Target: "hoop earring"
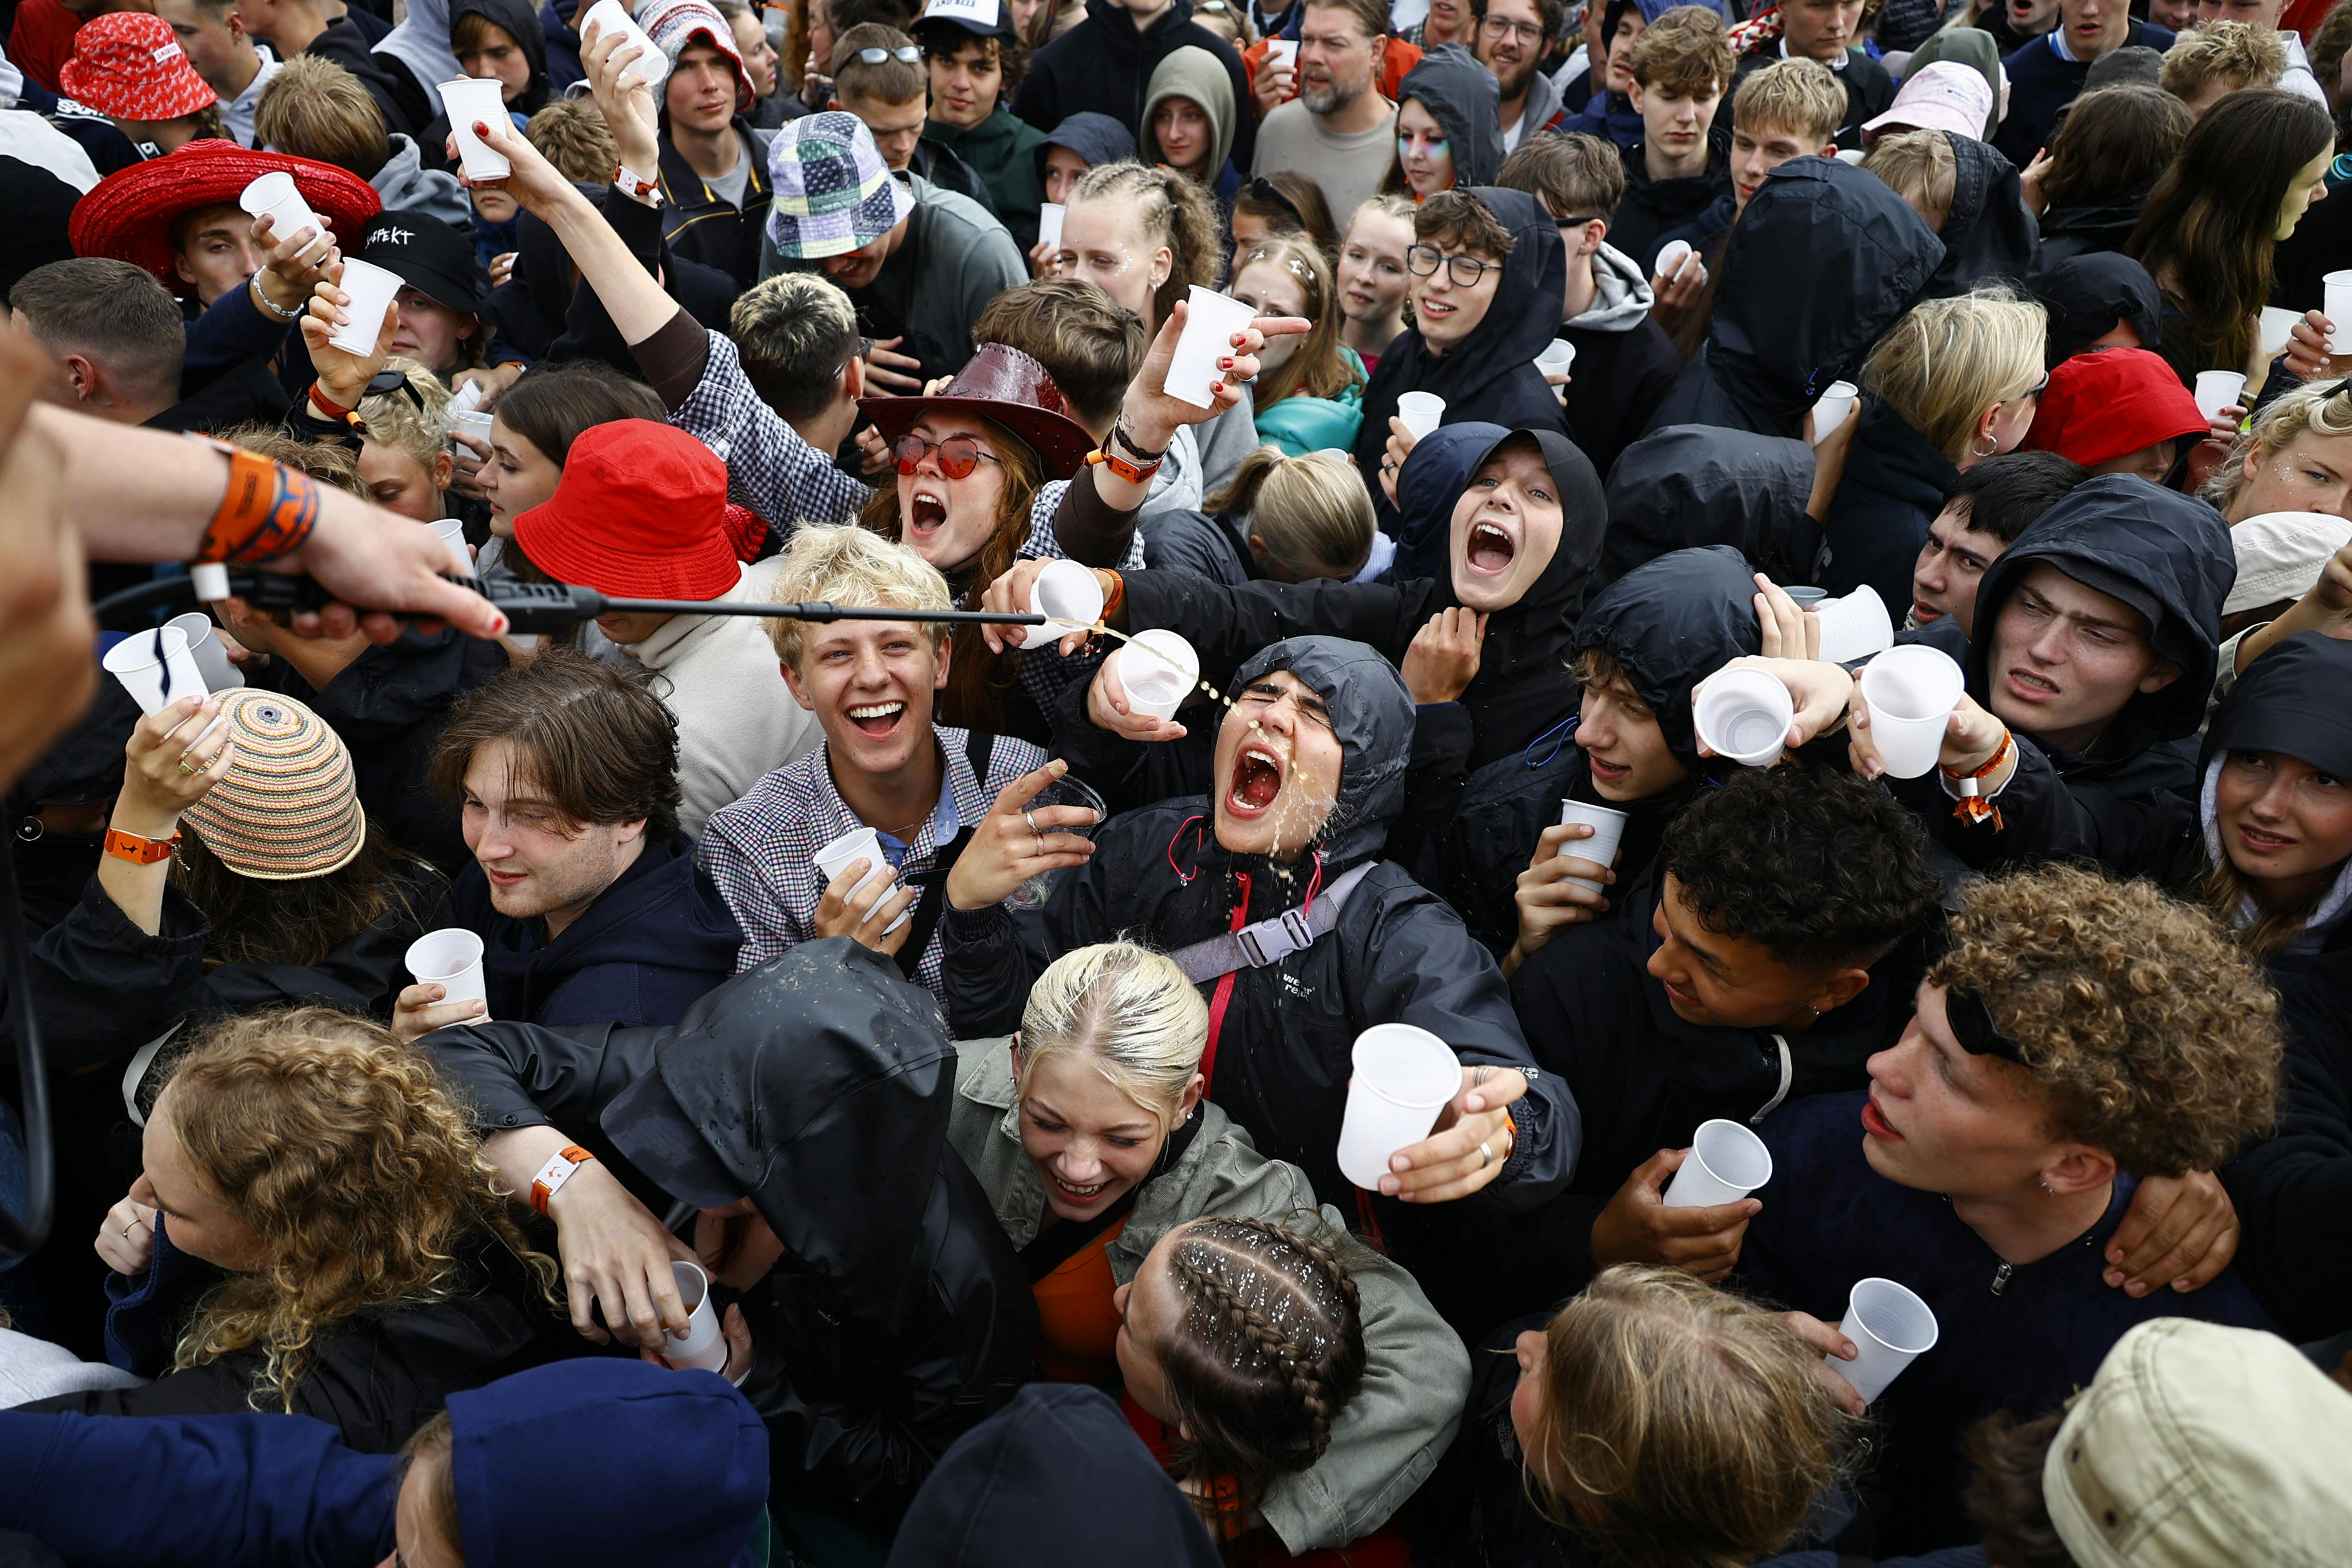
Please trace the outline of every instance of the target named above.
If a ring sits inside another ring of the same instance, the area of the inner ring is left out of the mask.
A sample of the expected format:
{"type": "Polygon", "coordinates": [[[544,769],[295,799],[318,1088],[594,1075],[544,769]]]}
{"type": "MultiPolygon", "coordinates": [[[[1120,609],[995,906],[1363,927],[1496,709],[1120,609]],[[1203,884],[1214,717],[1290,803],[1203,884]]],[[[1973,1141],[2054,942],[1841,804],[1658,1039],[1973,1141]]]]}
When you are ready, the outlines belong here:
{"type": "Polygon", "coordinates": [[[1997,442],[1980,433],[1971,443],[1970,451],[1972,457],[1980,459],[1987,458],[1997,454],[1998,448],[1997,442]],[[1979,449],[1977,443],[1983,442],[1982,449],[1979,449]]]}

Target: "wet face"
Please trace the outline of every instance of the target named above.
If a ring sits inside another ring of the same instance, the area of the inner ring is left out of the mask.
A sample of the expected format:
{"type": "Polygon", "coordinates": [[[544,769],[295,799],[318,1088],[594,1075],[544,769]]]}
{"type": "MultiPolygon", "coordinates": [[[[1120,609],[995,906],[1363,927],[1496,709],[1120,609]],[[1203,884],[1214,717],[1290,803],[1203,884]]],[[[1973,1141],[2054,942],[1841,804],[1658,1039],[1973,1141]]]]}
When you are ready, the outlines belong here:
{"type": "Polygon", "coordinates": [[[1503,266],[1498,258],[1441,237],[1417,241],[1408,253],[1408,271],[1416,322],[1427,347],[1440,355],[1464,342],[1486,318],[1499,287],[1503,266]],[[1474,283],[1460,282],[1456,275],[1470,272],[1475,263],[1478,276],[1474,283]]]}
{"type": "Polygon", "coordinates": [[[1401,168],[1414,196],[1423,198],[1454,185],[1454,168],[1450,142],[1443,128],[1418,99],[1408,99],[1400,110],[1397,121],[1398,152],[1401,168]]]}
{"type": "Polygon", "coordinates": [[[1204,180],[1217,172],[1206,169],[1213,144],[1213,129],[1208,114],[1193,100],[1178,96],[1162,100],[1153,112],[1150,133],[1159,148],[1159,160],[1172,168],[1204,180]]]}
{"type": "Polygon", "coordinates": [[[500,538],[513,538],[516,516],[552,498],[563,470],[540,448],[494,413],[491,432],[493,460],[483,467],[480,476],[491,507],[490,528],[500,538]]]}
{"type": "Polygon", "coordinates": [[[2247,479],[2227,511],[2232,524],[2275,511],[2318,511],[2352,520],[2352,435],[2327,436],[2307,428],[2275,451],[2249,463],[2247,479]]]}
{"type": "Polygon", "coordinates": [[[452,461],[446,453],[437,454],[430,469],[425,467],[404,449],[363,437],[357,465],[359,476],[375,503],[402,516],[428,523],[443,518],[443,494],[450,477],[452,461]]]}
{"type": "Polygon", "coordinates": [[[168,1084],[152,1108],[142,1138],[142,1167],[173,1247],[230,1273],[249,1273],[264,1268],[269,1260],[267,1244],[196,1172],[179,1136],[174,1117],[175,1095],[168,1084]]]}
{"type": "Polygon", "coordinates": [[[260,268],[264,257],[250,241],[253,220],[234,204],[204,207],[181,220],[175,267],[178,276],[194,288],[199,304],[205,306],[244,286],[260,268]]]}
{"type": "Polygon", "coordinates": [[[763,99],[776,90],[779,72],[779,58],[757,16],[752,14],[739,14],[730,18],[730,29],[755,94],[763,99]]]}
{"type": "Polygon", "coordinates": [[[2325,891],[2352,853],[2352,784],[2282,752],[2233,750],[2227,752],[2217,781],[2215,810],[2223,850],[2238,871],[2257,882],[2269,902],[2287,905],[2325,891]]]}
{"type": "Polygon", "coordinates": [[[1341,775],[1342,749],[1323,697],[1286,670],[1264,676],[1240,693],[1220,729],[1214,754],[1215,827],[1218,843],[1231,853],[1294,860],[1323,828],[1336,802],[1341,775]]]}
{"type": "Polygon", "coordinates": [[[531,71],[529,58],[512,35],[495,24],[481,22],[479,37],[472,47],[457,51],[456,58],[463,74],[468,78],[499,79],[501,83],[503,101],[510,103],[528,87],[531,71]]]}
{"type": "Polygon", "coordinates": [[[1732,133],[1730,166],[1737,211],[1742,211],[1772,170],[1798,156],[1828,154],[1829,150],[1818,145],[1808,145],[1797,132],[1780,127],[1762,123],[1753,126],[1735,126],[1732,133]]]}
{"type": "Polygon", "coordinates": [[[962,131],[977,127],[993,114],[1003,89],[1003,72],[996,42],[992,39],[968,38],[951,49],[934,51],[928,58],[932,118],[962,131]]]}
{"type": "Polygon", "coordinates": [[[2283,200],[2279,221],[2273,238],[2281,242],[2289,239],[2309,207],[2327,196],[2326,174],[2333,160],[2334,149],[2326,146],[2299,170],[2291,182],[2283,200]]]}
{"type": "Polygon", "coordinates": [[[1971,529],[1967,502],[1947,507],[1931,523],[1914,569],[1912,618],[1916,626],[1925,626],[1949,616],[1965,636],[1972,633],[1976,595],[1983,573],[2007,547],[1998,537],[1971,529]]]}
{"type": "Polygon", "coordinates": [[[2128,35],[2130,20],[2128,0],[2058,0],[2062,24],[2069,50],[2080,59],[2092,59],[2122,47],[2128,35]]]}
{"type": "Polygon", "coordinates": [[[509,918],[547,920],[555,931],[568,925],[633,863],[642,848],[646,822],[642,819],[625,824],[581,824],[569,820],[506,739],[494,739],[476,748],[464,776],[460,826],[466,844],[486,876],[494,909],[509,918]]]}
{"type": "Polygon", "coordinates": [[[1091,166],[1083,157],[1067,148],[1056,145],[1047,150],[1045,161],[1045,201],[1057,205],[1066,205],[1070,190],[1091,166]]]}
{"type": "Polygon", "coordinates": [[[1496,78],[1501,100],[1506,103],[1522,100],[1548,49],[1540,8],[1535,0],[1489,0],[1486,16],[1478,23],[1475,53],[1496,78]]]}
{"type": "Polygon", "coordinates": [[[1088,1220],[1100,1214],[1149,1176],[1165,1143],[1168,1128],[1181,1125],[1198,1100],[1203,1080],[1196,1077],[1179,1107],[1156,1109],[1133,1099],[1106,1076],[1099,1060],[1084,1051],[1060,1051],[1025,1064],[1018,1043],[1012,1047],[1020,1081],[1019,1126],[1024,1150],[1037,1173],[1052,1215],[1066,1220],[1088,1220]]]}
{"type": "Polygon", "coordinates": [[[1650,798],[1679,785],[1690,776],[1685,764],[1674,753],[1653,711],[1628,689],[1613,684],[1584,687],[1574,740],[1584,752],[1596,793],[1612,803],[1650,798]]]}
{"type": "Polygon", "coordinates": [[[1372,87],[1377,63],[1385,51],[1384,37],[1377,47],[1365,35],[1354,12],[1343,6],[1308,5],[1300,29],[1296,66],[1299,85],[1299,100],[1308,112],[1320,116],[1337,114],[1356,105],[1372,87]]]}
{"type": "Polygon", "coordinates": [[[2135,695],[2161,690],[2181,676],[2180,668],[2155,653],[2145,617],[2121,601],[2077,583],[2051,563],[2035,563],[2003,604],[1995,621],[1990,671],[1992,711],[2005,722],[2069,751],[2085,751],[2135,695]]]}
{"type": "Polygon", "coordinates": [[[1389,321],[1401,313],[1409,282],[1404,254],[1414,239],[1411,220],[1375,211],[1362,214],[1349,230],[1340,253],[1337,281],[1341,310],[1351,321],[1389,321]]]}
{"type": "Polygon", "coordinates": [[[1617,26],[1608,44],[1607,89],[1621,97],[1626,96],[1633,83],[1631,60],[1632,46],[1647,26],[1637,6],[1628,5],[1619,18],[1617,26]]]}
{"type": "Polygon", "coordinates": [[[1784,37],[1789,56],[1812,58],[1826,63],[1832,61],[1855,44],[1864,6],[1863,0],[1790,0],[1783,6],[1784,37]]]}
{"type": "Polygon", "coordinates": [[[1075,202],[1067,205],[1057,268],[1058,275],[1091,282],[1156,330],[1158,316],[1153,295],[1173,270],[1172,250],[1166,245],[1150,246],[1139,220],[1127,204],[1107,198],[1075,202]]]}
{"type": "Polygon", "coordinates": [[[1451,521],[1451,576],[1456,596],[1468,608],[1489,613],[1516,605],[1548,568],[1559,546],[1564,524],[1562,502],[1556,481],[1532,441],[1511,441],[1484,462],[1454,507],[1451,521]]]}
{"type": "Polygon", "coordinates": [[[2047,1100],[2031,1069],[2000,1057],[1972,1055],[1957,1043],[1947,1018],[1944,989],[1922,983],[1916,994],[1916,1014],[1896,1044],[1868,1059],[1870,1090],[1862,1117],[1865,1157],[1877,1173],[1902,1185],[1962,1199],[2014,1195],[2037,1190],[2046,1178],[2057,1186],[2069,1173],[2069,1156],[2082,1146],[2058,1142],[2050,1129],[2047,1100]]]}
{"type": "Polygon", "coordinates": [[[951,651],[945,639],[935,648],[929,633],[913,623],[844,622],[809,627],[797,666],[783,666],[786,682],[802,707],[815,715],[825,736],[830,765],[869,776],[889,776],[916,764],[924,748],[935,746],[931,726],[934,693],[946,685],[951,651]]]}
{"type": "Polygon", "coordinates": [[[1007,479],[983,421],[966,416],[936,411],[911,426],[910,434],[932,444],[956,443],[943,450],[936,445],[916,461],[911,471],[896,476],[903,542],[946,574],[960,571],[978,556],[999,525],[1007,479]],[[959,479],[947,472],[970,444],[973,449],[971,470],[959,479]]]}
{"type": "Polygon", "coordinates": [[[445,382],[461,365],[467,345],[481,330],[477,317],[442,305],[414,287],[403,287],[396,295],[397,324],[387,349],[388,354],[406,356],[418,362],[445,382]]]}
{"type": "MultiPolygon", "coordinates": [[[[1250,304],[1262,316],[1309,316],[1307,286],[1280,263],[1265,259],[1242,269],[1229,291],[1234,299],[1250,304]]],[[[1259,356],[1261,375],[1273,374],[1295,357],[1304,341],[1303,335],[1295,334],[1269,340],[1259,356]]]]}
{"type": "Polygon", "coordinates": [[[887,165],[893,170],[908,169],[918,147],[928,113],[924,98],[919,94],[902,104],[891,104],[861,96],[839,100],[839,107],[866,123],[887,165]]]}
{"type": "Polygon", "coordinates": [[[709,136],[726,129],[732,120],[737,94],[737,83],[730,59],[711,43],[697,41],[684,47],[664,87],[664,101],[672,127],[709,136]]]}
{"type": "Polygon", "coordinates": [[[1161,1349],[1181,1327],[1186,1304],[1173,1279],[1172,1258],[1176,1246],[1191,1227],[1190,1224],[1171,1229],[1150,1251],[1129,1284],[1118,1287],[1112,1300],[1121,1321],[1114,1349],[1127,1394],[1140,1406],[1164,1423],[1175,1426],[1180,1418],[1168,1392],[1161,1349]]]}
{"type": "Polygon", "coordinates": [[[1813,968],[1800,968],[1778,958],[1762,943],[1710,931],[1688,900],[1680,880],[1669,873],[1651,925],[1659,943],[1647,960],[1647,973],[1661,983],[1672,1010],[1685,1022],[1704,1026],[1756,1029],[1778,1028],[1822,1007],[1823,993],[1833,976],[1813,968]]]}

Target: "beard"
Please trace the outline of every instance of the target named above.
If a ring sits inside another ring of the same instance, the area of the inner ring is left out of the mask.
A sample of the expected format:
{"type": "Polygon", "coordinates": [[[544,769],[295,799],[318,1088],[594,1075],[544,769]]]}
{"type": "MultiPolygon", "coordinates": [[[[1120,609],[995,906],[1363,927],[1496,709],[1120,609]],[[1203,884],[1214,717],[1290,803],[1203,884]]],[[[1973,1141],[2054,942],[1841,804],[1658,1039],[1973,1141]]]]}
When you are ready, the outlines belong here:
{"type": "Polygon", "coordinates": [[[1336,81],[1325,88],[1302,87],[1298,100],[1309,113],[1320,116],[1328,116],[1347,109],[1360,99],[1369,87],[1369,82],[1351,87],[1336,81]]]}
{"type": "Polygon", "coordinates": [[[1497,79],[1499,99],[1507,101],[1522,97],[1528,91],[1531,82],[1544,58],[1538,49],[1530,48],[1524,52],[1521,59],[1516,64],[1498,62],[1491,68],[1497,79]]]}

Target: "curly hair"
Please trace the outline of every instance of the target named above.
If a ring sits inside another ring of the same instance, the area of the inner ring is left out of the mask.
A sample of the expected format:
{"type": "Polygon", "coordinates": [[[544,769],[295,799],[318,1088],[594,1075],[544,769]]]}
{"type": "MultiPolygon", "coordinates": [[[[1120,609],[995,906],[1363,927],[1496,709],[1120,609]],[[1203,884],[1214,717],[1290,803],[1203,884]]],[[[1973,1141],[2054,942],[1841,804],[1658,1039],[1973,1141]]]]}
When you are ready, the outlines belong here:
{"type": "Polygon", "coordinates": [[[2170,1176],[2217,1167],[2273,1121],[2282,1045],[2275,996],[2251,959],[2207,914],[2143,881],[2118,882],[2086,868],[2051,866],[1974,884],[1948,927],[1948,946],[1927,973],[1929,983],[1977,995],[2042,1084],[2054,1133],[2105,1151],[2131,1173],[2170,1176]]]}
{"type": "Polygon", "coordinates": [[[1762,945],[1779,960],[1794,965],[1868,966],[1935,916],[1941,889],[1919,821],[1882,787],[1845,773],[1780,768],[1739,770],[1722,789],[1706,793],[1665,831],[1662,863],[1706,931],[1762,945]]]}
{"type": "Polygon", "coordinates": [[[1842,1478],[1853,1424],[1811,1370],[1817,1358],[1775,1312],[1671,1268],[1620,1264],[1602,1272],[1548,1324],[1541,1393],[1522,1460],[1524,1482],[1540,1510],[1602,1547],[1610,1561],[1646,1568],[1736,1568],[1776,1554],[1796,1534],[1814,1500],[1842,1478]]]}
{"type": "Polygon", "coordinates": [[[1184,1303],[1183,1316],[1157,1348],[1169,1394],[1189,1436],[1177,1445],[1172,1468],[1179,1479],[1230,1478],[1239,1503],[1255,1502],[1277,1476],[1307,1468],[1325,1452],[1336,1417],[1361,1382],[1366,1362],[1359,1291],[1333,1246],[1313,1235],[1255,1219],[1226,1217],[1199,1219],[1181,1232],[1170,1262],[1173,1287],[1184,1303]]]}
{"type": "Polygon", "coordinates": [[[2235,523],[2248,520],[2231,515],[2262,468],[2293,442],[2307,433],[2332,437],[2352,434],[2352,381],[2334,377],[2301,384],[2268,402],[2253,415],[2249,426],[2198,494],[2235,523]]]}
{"type": "Polygon", "coordinates": [[[551,1303],[557,1300],[555,1262],[531,1249],[512,1218],[466,1118],[425,1055],[407,1048],[380,1023],[312,1005],[229,1018],[207,1032],[176,1065],[157,1113],[180,1142],[196,1178],[260,1239],[268,1259],[257,1272],[234,1276],[206,1294],[177,1344],[175,1371],[257,1346],[266,1357],[248,1403],[292,1412],[295,1392],[327,1333],[362,1313],[446,1300],[464,1285],[458,1249],[478,1237],[494,1237],[527,1265],[551,1303]]]}

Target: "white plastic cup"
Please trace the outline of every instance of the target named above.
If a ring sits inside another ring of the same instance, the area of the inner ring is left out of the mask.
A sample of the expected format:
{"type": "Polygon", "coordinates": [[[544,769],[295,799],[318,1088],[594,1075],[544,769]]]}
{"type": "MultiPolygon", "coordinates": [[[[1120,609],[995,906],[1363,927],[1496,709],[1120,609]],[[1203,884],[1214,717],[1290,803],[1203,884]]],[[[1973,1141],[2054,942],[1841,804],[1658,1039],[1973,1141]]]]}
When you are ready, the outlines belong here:
{"type": "Polygon", "coordinates": [[[1924,776],[1936,767],[1951,715],[1965,691],[1965,675],[1960,666],[1942,651],[1921,643],[1891,648],[1874,658],[1862,671],[1859,687],[1869,711],[1869,734],[1889,776],[1907,779],[1924,776]]]}
{"type": "Polygon", "coordinates": [[[165,623],[167,628],[178,628],[186,640],[187,647],[210,693],[244,687],[247,683],[240,671],[231,662],[209,616],[199,610],[176,616],[165,623]]]}
{"type": "Polygon", "coordinates": [[[273,242],[281,243],[292,237],[304,226],[322,235],[328,230],[303,196],[291,174],[282,171],[274,171],[257,177],[245,187],[239,197],[240,207],[255,219],[267,215],[271,219],[273,242]]]}
{"type": "MultiPolygon", "coordinates": [[[[863,858],[870,863],[868,870],[851,889],[845,904],[852,910],[863,908],[866,895],[875,882],[892,877],[893,869],[880,847],[878,833],[870,826],[858,826],[824,845],[813,857],[823,884],[830,884],[851,862],[863,858]]],[[[896,931],[911,920],[912,905],[887,928],[885,934],[896,931]]]]}
{"type": "Polygon", "coordinates": [[[1188,641],[1171,630],[1153,629],[1135,634],[1120,653],[1119,680],[1128,696],[1130,711],[1170,720],[1198,681],[1200,667],[1198,654],[1188,641]]]}
{"type": "Polygon", "coordinates": [[[1746,766],[1768,766],[1780,756],[1796,711],[1790,692],[1779,679],[1759,669],[1721,670],[1702,684],[1693,712],[1697,737],[1715,753],[1746,766]]]}
{"type": "Polygon", "coordinates": [[[351,301],[345,310],[350,320],[330,336],[334,346],[363,358],[375,353],[385,313],[404,283],[394,272],[354,258],[345,259],[340,287],[351,301]]]}
{"type": "Polygon", "coordinates": [[[503,95],[504,84],[496,79],[460,78],[439,83],[437,88],[450,128],[458,145],[463,171],[468,178],[476,181],[503,179],[512,173],[511,160],[484,142],[472,129],[476,121],[488,122],[506,116],[503,95]]]}
{"type": "Polygon", "coordinates": [[[448,552],[452,562],[451,569],[461,575],[472,576],[474,564],[464,536],[464,524],[460,519],[442,519],[426,525],[445,545],[448,552]]]}
{"type": "Polygon", "coordinates": [[[2352,268],[2327,273],[2323,277],[2324,293],[2323,311],[2331,324],[2327,351],[2333,355],[2352,353],[2352,268]]]}
{"type": "Polygon", "coordinates": [[[1039,209],[1039,240],[1042,245],[1058,247],[1061,239],[1066,209],[1065,204],[1041,203],[1039,209]]]}
{"type": "Polygon", "coordinates": [[[2290,342],[2293,328],[2305,319],[2305,312],[2282,307],[2265,307],[2260,313],[2261,353],[2266,362],[2284,353],[2290,342]]]}
{"type": "Polygon", "coordinates": [[[1736,1202],[1769,1182],[1773,1164],[1768,1149],[1750,1128],[1732,1121],[1717,1119],[1703,1122],[1696,1131],[1691,1150],[1668,1184],[1662,1199],[1664,1207],[1707,1207],[1736,1202]]]}
{"type": "Polygon", "coordinates": [[[2197,374],[2193,395],[2199,410],[2210,423],[2223,408],[2235,405],[2242,395],[2247,377],[2242,373],[2224,371],[2207,371],[2197,374]]]}
{"type": "Polygon", "coordinates": [[[667,1340],[659,1352],[674,1370],[698,1370],[713,1373],[723,1372],[730,1353],[716,1309],[711,1303],[707,1275],[698,1264],[683,1261],[672,1261],[674,1283],[689,1311],[688,1333],[685,1340],[667,1340]]]}
{"type": "Polygon", "coordinates": [[[464,382],[450,397],[447,411],[452,416],[461,414],[472,414],[478,411],[482,395],[483,383],[478,380],[464,382]]]}
{"type": "Polygon", "coordinates": [[[487,413],[452,410],[446,416],[445,426],[447,433],[464,435],[488,445],[492,439],[493,416],[487,413]]]}
{"type": "MultiPolygon", "coordinates": [[[[1561,824],[1585,823],[1594,830],[1589,838],[1566,840],[1559,853],[1561,857],[1584,861],[1605,869],[1613,868],[1628,816],[1624,811],[1563,798],[1561,824]]],[[[1572,876],[1567,879],[1598,892],[1604,890],[1604,884],[1594,879],[1572,876]]]]}
{"type": "Polygon", "coordinates": [[[1670,283],[1678,280],[1685,263],[1694,255],[1694,247],[1686,241],[1678,239],[1670,242],[1660,249],[1653,269],[1653,277],[1664,279],[1670,283]]]}
{"type": "Polygon", "coordinates": [[[1299,47],[1297,40],[1276,38],[1269,41],[1265,64],[1269,70],[1291,70],[1295,79],[1297,72],[1296,61],[1299,47]]]}
{"type": "Polygon", "coordinates": [[[1174,351],[1162,387],[1165,394],[1201,407],[1214,407],[1213,388],[1223,377],[1218,361],[1234,353],[1231,339],[1249,327],[1257,314],[1255,307],[1197,285],[1191,287],[1187,321],[1174,351]]]}
{"type": "Polygon", "coordinates": [[[1819,659],[1842,664],[1884,653],[1894,645],[1895,626],[1886,606],[1874,589],[1865,584],[1842,597],[1826,599],[1812,608],[1820,619],[1819,659]]]}
{"type": "Polygon", "coordinates": [[[1434,394],[1414,391],[1402,394],[1398,398],[1396,413],[1417,441],[1425,439],[1439,427],[1446,408],[1445,399],[1434,394]]]}
{"type": "Polygon", "coordinates": [[[1563,340],[1556,338],[1550,342],[1543,353],[1537,357],[1534,363],[1538,371],[1547,375],[1558,374],[1564,375],[1569,373],[1576,354],[1575,345],[1563,340]]]}
{"type": "Polygon", "coordinates": [[[100,662],[132,694],[145,714],[151,715],[191,696],[203,697],[212,690],[190,650],[184,631],[171,626],[132,634],[110,648],[100,662]]]}
{"type": "Polygon", "coordinates": [[[1915,1293],[1897,1282],[1875,1277],[1859,1280],[1852,1289],[1847,1313],[1837,1327],[1857,1348],[1858,1357],[1851,1362],[1824,1356],[1826,1363],[1844,1378],[1867,1405],[1874,1402],[1910,1363],[1935,1346],[1939,1330],[1933,1310],[1915,1293]]]}
{"type": "Polygon", "coordinates": [[[1853,413],[1858,398],[1858,388],[1852,383],[1838,380],[1828,387],[1813,407],[1814,426],[1813,443],[1817,445],[1837,430],[1853,413]]]}
{"type": "Polygon", "coordinates": [[[625,69],[652,89],[657,98],[671,68],[669,59],[617,0],[599,0],[581,18],[577,33],[585,41],[592,23],[601,31],[622,30],[640,47],[641,53],[625,69]]]}
{"type": "Polygon", "coordinates": [[[1037,648],[1076,632],[1090,630],[1099,620],[1106,604],[1103,590],[1092,569],[1074,561],[1060,558],[1047,564],[1033,583],[1030,611],[1050,617],[1051,625],[1025,629],[1024,643],[1037,648]]]}
{"type": "Polygon", "coordinates": [[[488,1017],[483,964],[485,946],[479,934],[463,928],[445,928],[421,936],[406,951],[404,963],[418,984],[439,984],[444,989],[444,1004],[474,1000],[483,1005],[482,1021],[488,1017]]]}
{"type": "Polygon", "coordinates": [[[1356,1186],[1375,1192],[1395,1152],[1426,1138],[1443,1109],[1459,1091],[1463,1069],[1452,1048],[1435,1035],[1413,1026],[1385,1023],[1360,1034],[1352,1050],[1352,1069],[1336,1159],[1342,1174],[1356,1186]]]}

